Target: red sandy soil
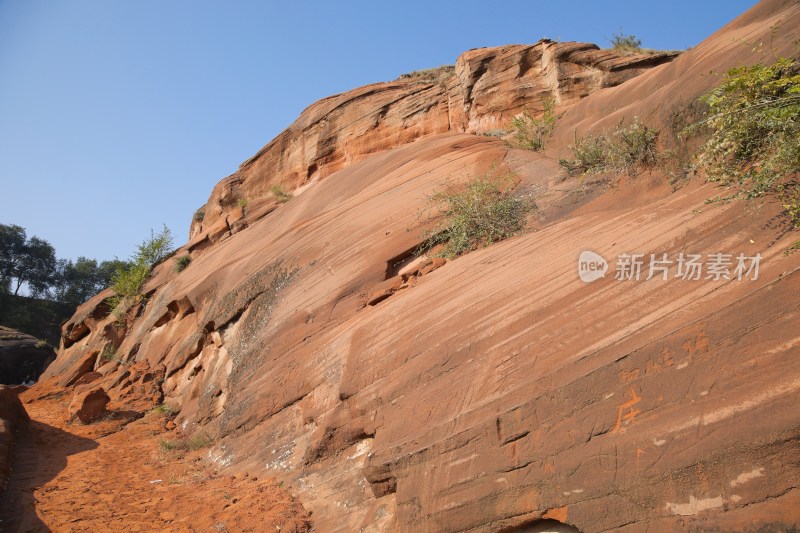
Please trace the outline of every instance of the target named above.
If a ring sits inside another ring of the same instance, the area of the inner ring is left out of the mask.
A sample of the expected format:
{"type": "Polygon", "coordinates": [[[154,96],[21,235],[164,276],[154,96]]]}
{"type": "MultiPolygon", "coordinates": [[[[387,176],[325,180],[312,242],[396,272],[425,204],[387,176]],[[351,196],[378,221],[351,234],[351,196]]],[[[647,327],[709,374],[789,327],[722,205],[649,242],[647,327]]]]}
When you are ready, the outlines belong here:
{"type": "Polygon", "coordinates": [[[178,432],[165,429],[170,425],[168,416],[153,412],[133,421],[123,412],[115,412],[100,422],[88,425],[64,423],[71,391],[52,390],[46,395],[39,386],[20,395],[32,419],[29,431],[19,440],[12,473],[0,507],[0,530],[10,532],[59,531],[154,531],[272,531],[295,532],[311,530],[309,515],[296,500],[272,480],[252,477],[218,475],[206,456],[207,450],[167,450],[161,443],[182,441],[178,432]]]}

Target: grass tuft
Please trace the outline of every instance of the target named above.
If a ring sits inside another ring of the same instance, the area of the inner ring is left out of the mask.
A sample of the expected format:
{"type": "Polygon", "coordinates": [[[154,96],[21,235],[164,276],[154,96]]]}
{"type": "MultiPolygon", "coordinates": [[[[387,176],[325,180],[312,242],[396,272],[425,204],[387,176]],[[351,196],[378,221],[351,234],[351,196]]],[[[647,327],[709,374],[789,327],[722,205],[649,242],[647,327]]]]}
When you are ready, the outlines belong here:
{"type": "Polygon", "coordinates": [[[176,258],[175,263],[175,268],[178,273],[182,272],[184,270],[188,267],[191,262],[191,256],[187,254],[176,258]]]}
{"type": "Polygon", "coordinates": [[[639,170],[653,167],[658,161],[657,145],[659,130],[646,126],[636,116],[630,125],[624,127],[621,122],[610,132],[597,135],[588,135],[580,138],[576,135],[573,144],[569,146],[573,157],[560,159],[559,163],[568,175],[584,175],[613,172],[619,175],[630,174],[639,170]]]}
{"type": "Polygon", "coordinates": [[[554,111],[555,107],[555,100],[551,98],[543,99],[543,110],[541,116],[536,117],[526,109],[519,115],[513,118],[511,124],[514,133],[514,137],[517,145],[521,148],[537,151],[543,150],[545,146],[545,140],[550,137],[554,129],[557,118],[554,111]]]}
{"type": "Polygon", "coordinates": [[[438,210],[441,214],[441,221],[431,230],[423,235],[424,241],[417,251],[419,254],[431,252],[434,248],[440,249],[436,254],[449,258],[455,258],[470,251],[507,238],[523,230],[526,223],[526,214],[536,207],[531,200],[514,195],[515,177],[512,173],[501,174],[493,171],[485,175],[477,177],[460,187],[448,182],[442,191],[436,193],[429,198],[429,205],[432,210],[438,210]]]}
{"type": "Polygon", "coordinates": [[[275,184],[270,188],[270,192],[275,196],[276,200],[280,203],[285,203],[289,201],[293,197],[291,193],[287,192],[284,187],[280,184],[275,184]]]}
{"type": "Polygon", "coordinates": [[[455,72],[455,65],[443,65],[438,67],[420,70],[400,75],[396,80],[408,80],[423,83],[434,83],[443,86],[447,80],[453,76],[455,72]]]}
{"type": "Polygon", "coordinates": [[[176,439],[162,439],[159,441],[159,445],[162,450],[169,451],[195,451],[209,447],[213,442],[210,436],[202,430],[189,437],[182,436],[176,439]]]}

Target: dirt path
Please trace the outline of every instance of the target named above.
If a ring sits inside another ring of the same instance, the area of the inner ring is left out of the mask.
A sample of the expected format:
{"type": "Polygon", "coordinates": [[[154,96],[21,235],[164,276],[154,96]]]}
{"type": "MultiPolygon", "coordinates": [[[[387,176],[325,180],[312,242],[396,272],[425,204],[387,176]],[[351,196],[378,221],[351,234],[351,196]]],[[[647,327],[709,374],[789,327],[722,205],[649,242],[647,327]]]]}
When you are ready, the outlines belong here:
{"type": "Polygon", "coordinates": [[[74,531],[306,531],[310,523],[302,506],[274,482],[243,476],[234,477],[218,475],[206,458],[206,450],[187,450],[178,435],[165,429],[166,417],[153,412],[138,420],[112,418],[90,425],[66,425],[64,421],[69,396],[67,392],[40,399],[21,396],[32,421],[30,429],[19,442],[8,487],[0,504],[0,532],[74,531]]]}

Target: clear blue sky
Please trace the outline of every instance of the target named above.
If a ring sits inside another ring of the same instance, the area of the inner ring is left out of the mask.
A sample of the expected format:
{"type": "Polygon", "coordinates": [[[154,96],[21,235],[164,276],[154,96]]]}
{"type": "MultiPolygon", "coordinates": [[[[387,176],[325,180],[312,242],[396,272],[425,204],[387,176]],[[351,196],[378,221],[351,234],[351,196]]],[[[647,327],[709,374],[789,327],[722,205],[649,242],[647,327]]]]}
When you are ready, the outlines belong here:
{"type": "Polygon", "coordinates": [[[309,2],[148,0],[43,1],[37,0],[0,0],[0,223],[14,223],[53,243],[59,257],[74,258],[80,255],[101,259],[127,257],[137,243],[165,222],[184,243],[193,211],[205,202],[214,184],[290,124],[307,105],[322,97],[373,82],[393,79],[404,72],[453,63],[461,52],[476,47],[535,42],[539,37],[594,42],[607,47],[606,37],[619,30],[638,35],[646,47],[676,49],[694,46],[755,2],[738,0],[649,2],[615,1],[504,1],[309,2]]]}

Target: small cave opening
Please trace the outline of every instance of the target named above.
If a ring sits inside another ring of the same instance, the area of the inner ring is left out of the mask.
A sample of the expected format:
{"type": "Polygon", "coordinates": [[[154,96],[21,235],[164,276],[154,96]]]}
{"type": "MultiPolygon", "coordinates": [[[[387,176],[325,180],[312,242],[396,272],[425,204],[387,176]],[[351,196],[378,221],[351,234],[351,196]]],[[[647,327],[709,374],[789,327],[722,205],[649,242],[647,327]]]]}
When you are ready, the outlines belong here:
{"type": "Polygon", "coordinates": [[[578,528],[554,519],[542,519],[501,530],[504,533],[582,533],[578,528]]]}
{"type": "Polygon", "coordinates": [[[387,260],[384,280],[387,280],[398,275],[401,270],[406,266],[420,257],[416,253],[421,244],[418,244],[413,247],[387,260]]]}
{"type": "Polygon", "coordinates": [[[317,163],[313,163],[307,167],[307,174],[304,183],[314,180],[317,176],[319,172],[319,168],[317,163]]]}

